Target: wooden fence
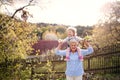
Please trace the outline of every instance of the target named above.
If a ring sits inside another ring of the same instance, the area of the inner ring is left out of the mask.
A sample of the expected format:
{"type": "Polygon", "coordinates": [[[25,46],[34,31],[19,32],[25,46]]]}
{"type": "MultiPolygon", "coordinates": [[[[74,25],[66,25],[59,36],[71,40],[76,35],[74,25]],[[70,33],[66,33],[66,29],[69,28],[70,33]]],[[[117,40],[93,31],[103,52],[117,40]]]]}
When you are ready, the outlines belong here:
{"type": "MultiPolygon", "coordinates": [[[[41,61],[41,57],[35,56],[37,57],[33,56],[35,57],[29,58],[27,60],[27,64],[31,65],[32,69],[31,67],[31,80],[35,79],[36,78],[42,80],[42,79],[45,80],[56,80],[56,78],[59,79],[59,78],[63,78],[64,77],[65,79],[65,75],[64,73],[66,64],[65,64],[66,62],[62,60],[60,60],[60,56],[54,56],[52,60],[51,61],[49,57],[48,56],[48,61],[41,61]],[[38,76],[41,75],[43,76],[38,76]]],[[[119,52],[109,53],[104,54],[92,55],[86,56],[84,60],[84,68],[86,73],[97,74],[108,74],[106,73],[115,74],[119,74],[120,72],[120,52],[118,51],[119,52]]],[[[85,76],[84,77],[85,79],[85,76]]]]}
{"type": "MultiPolygon", "coordinates": [[[[14,63],[6,61],[4,66],[4,62],[2,63],[0,63],[0,70],[4,68],[5,67],[10,67],[7,65],[14,65],[18,63],[20,63],[22,67],[19,70],[25,71],[27,68],[29,72],[30,70],[30,76],[26,78],[28,78],[28,80],[54,80],[58,79],[61,80],[65,80],[65,71],[66,63],[61,56],[53,55],[44,56],[40,55],[31,55],[33,56],[28,56],[27,59],[26,59],[21,62],[21,60],[16,60],[16,62],[14,63]]],[[[84,61],[84,67],[85,73],[89,73],[93,75],[94,77],[94,74],[120,74],[120,45],[116,45],[111,47],[106,47],[100,50],[100,51],[101,52],[97,51],[99,53],[94,53],[91,55],[85,56],[84,61]]],[[[38,42],[40,43],[35,45],[38,45],[33,47],[37,50],[38,49],[45,51],[43,50],[50,50],[57,46],[58,43],[53,42],[49,42],[50,45],[46,48],[46,44],[47,46],[48,44],[49,43],[45,42],[44,46],[42,42],[38,42]],[[50,46],[51,45],[53,46],[50,46]]],[[[85,74],[83,78],[85,80],[87,80],[87,75],[85,74]]],[[[120,76],[119,79],[113,79],[116,80],[120,80],[120,76]]],[[[50,53],[52,52],[47,51],[50,53]]],[[[106,80],[105,79],[102,79],[102,80],[106,80]]],[[[13,70],[12,70],[13,72],[15,71],[13,70]]],[[[99,80],[101,80],[100,79],[96,79],[99,80]]],[[[109,80],[110,79],[106,79],[107,80],[109,80]]]]}
{"type": "MultiPolygon", "coordinates": [[[[99,53],[95,53],[91,55],[86,56],[84,60],[84,67],[85,73],[96,74],[119,74],[120,72],[120,52],[119,48],[120,50],[120,45],[118,44],[119,45],[115,45],[108,47],[107,45],[106,47],[101,49],[98,51],[97,52],[99,53]],[[103,54],[101,54],[102,51],[103,54]],[[100,54],[99,52],[100,51],[100,54]]],[[[26,61],[26,64],[30,66],[31,68],[31,75],[30,79],[32,80],[36,78],[36,79],[45,80],[54,80],[62,78],[65,78],[65,71],[64,73],[66,65],[65,63],[67,63],[60,58],[62,57],[58,56],[49,56],[45,57],[41,56],[29,56],[26,61]]],[[[37,50],[39,49],[44,51],[43,52],[47,50],[51,50],[52,49],[58,45],[58,42],[56,41],[40,41],[32,47],[36,48],[34,49],[37,50]],[[43,44],[43,42],[45,43],[47,44],[43,44]],[[49,47],[48,45],[49,43],[49,47]]],[[[85,74],[84,79],[87,80],[85,79],[86,75],[85,74]]],[[[66,46],[65,44],[64,46],[66,46]]]]}

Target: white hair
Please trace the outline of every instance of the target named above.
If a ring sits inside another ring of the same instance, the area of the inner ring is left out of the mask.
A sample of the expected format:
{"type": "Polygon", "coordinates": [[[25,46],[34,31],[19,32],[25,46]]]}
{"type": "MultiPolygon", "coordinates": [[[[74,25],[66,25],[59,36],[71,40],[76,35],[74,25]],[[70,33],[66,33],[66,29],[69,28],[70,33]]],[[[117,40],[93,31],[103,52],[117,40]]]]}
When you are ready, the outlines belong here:
{"type": "Polygon", "coordinates": [[[78,46],[78,42],[75,38],[71,38],[73,39],[70,39],[69,44],[70,46],[70,43],[74,42],[77,43],[78,46]]]}

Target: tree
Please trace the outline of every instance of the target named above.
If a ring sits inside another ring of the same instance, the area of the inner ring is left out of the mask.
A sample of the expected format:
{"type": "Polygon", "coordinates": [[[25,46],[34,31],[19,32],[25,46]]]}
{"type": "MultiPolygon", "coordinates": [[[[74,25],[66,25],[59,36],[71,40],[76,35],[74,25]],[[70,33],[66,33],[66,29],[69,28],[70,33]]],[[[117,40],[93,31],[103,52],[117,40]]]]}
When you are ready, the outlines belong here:
{"type": "Polygon", "coordinates": [[[111,2],[110,4],[110,2],[105,4],[102,8],[103,14],[104,12],[104,17],[100,19],[98,23],[94,29],[93,33],[94,35],[94,39],[95,43],[96,43],[102,47],[113,45],[120,43],[120,36],[119,38],[120,34],[120,1],[114,1],[116,2],[111,2]]]}
{"type": "Polygon", "coordinates": [[[44,31],[43,38],[45,40],[58,40],[58,38],[56,34],[54,33],[56,32],[50,31],[46,31],[45,33],[44,31]]]}
{"type": "MultiPolygon", "coordinates": [[[[29,12],[29,11],[23,9],[29,6],[33,6],[34,5],[33,2],[35,0],[29,0],[28,4],[27,5],[23,5],[23,7],[21,7],[15,10],[16,11],[12,14],[11,18],[14,18],[17,12],[22,11],[21,18],[26,22],[29,16],[31,16],[32,18],[32,16],[29,12]]],[[[7,6],[9,6],[14,7],[12,5],[16,3],[12,0],[1,0],[0,2],[0,6],[4,6],[7,11],[7,13],[11,13],[10,12],[7,8],[7,6]]]]}
{"type": "Polygon", "coordinates": [[[56,32],[62,33],[61,34],[66,32],[66,28],[64,27],[58,26],[56,30],[56,32]]]}
{"type": "Polygon", "coordinates": [[[85,37],[86,36],[86,32],[89,34],[87,35],[92,35],[92,32],[91,31],[93,30],[92,26],[86,26],[88,27],[82,26],[75,26],[75,27],[77,30],[77,35],[81,37],[85,37]]]}
{"type": "Polygon", "coordinates": [[[13,0],[0,0],[0,7],[3,5],[9,5],[13,3],[13,0]]]}
{"type": "MultiPolygon", "coordinates": [[[[30,0],[28,4],[20,8],[15,11],[11,18],[14,18],[15,14],[19,11],[24,9],[25,7],[30,6],[32,5],[30,4],[34,1],[32,0],[30,0]]],[[[25,11],[27,16],[28,16],[28,12],[25,11]]],[[[24,12],[23,11],[23,13],[24,13],[24,12]]]]}
{"type": "Polygon", "coordinates": [[[31,53],[33,49],[32,46],[37,40],[36,34],[34,33],[33,33],[35,29],[35,26],[33,25],[21,22],[20,22],[5,15],[2,15],[0,14],[0,43],[0,79],[3,80],[21,80],[19,79],[20,77],[20,73],[21,75],[20,68],[21,68],[23,63],[19,62],[20,61],[23,59],[27,59],[25,58],[31,53]]]}
{"type": "Polygon", "coordinates": [[[64,39],[67,35],[66,31],[67,27],[65,26],[56,26],[56,33],[59,39],[64,39]]]}

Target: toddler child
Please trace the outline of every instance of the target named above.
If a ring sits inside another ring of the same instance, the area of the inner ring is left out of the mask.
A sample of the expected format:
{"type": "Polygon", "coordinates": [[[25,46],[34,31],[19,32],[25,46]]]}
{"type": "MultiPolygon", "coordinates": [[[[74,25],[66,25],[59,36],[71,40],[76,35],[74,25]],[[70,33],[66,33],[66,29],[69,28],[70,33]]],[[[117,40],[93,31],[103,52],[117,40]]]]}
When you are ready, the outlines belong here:
{"type": "MultiPolygon", "coordinates": [[[[66,29],[67,35],[67,37],[63,40],[62,44],[63,43],[67,42],[68,45],[66,55],[65,61],[69,61],[70,58],[69,57],[70,48],[69,47],[69,41],[73,38],[77,40],[79,44],[80,42],[80,41],[83,39],[77,36],[77,32],[76,28],[72,27],[68,27],[67,31],[66,29]]],[[[77,51],[79,56],[78,58],[82,61],[83,61],[83,55],[82,57],[80,49],[81,48],[77,47],[77,51]]]]}

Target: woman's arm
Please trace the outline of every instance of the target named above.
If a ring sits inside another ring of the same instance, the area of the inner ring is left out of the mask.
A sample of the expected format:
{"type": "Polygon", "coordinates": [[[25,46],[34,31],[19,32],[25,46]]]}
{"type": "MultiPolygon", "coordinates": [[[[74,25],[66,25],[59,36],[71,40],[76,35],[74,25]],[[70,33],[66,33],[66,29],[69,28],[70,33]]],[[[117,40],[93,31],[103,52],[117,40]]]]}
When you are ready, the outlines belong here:
{"type": "Polygon", "coordinates": [[[66,50],[57,50],[56,48],[55,53],[56,55],[65,56],[66,54],[66,50]]]}
{"type": "Polygon", "coordinates": [[[93,53],[94,51],[92,47],[93,46],[90,46],[86,49],[81,49],[81,52],[83,56],[93,53]]]}
{"type": "Polygon", "coordinates": [[[86,44],[84,46],[88,49],[81,49],[81,52],[83,56],[90,54],[94,52],[93,47],[87,42],[83,43],[86,44]]]}
{"type": "Polygon", "coordinates": [[[62,42],[59,42],[59,43],[56,49],[55,50],[55,54],[58,55],[65,56],[66,54],[66,50],[61,50],[62,42]]]}

